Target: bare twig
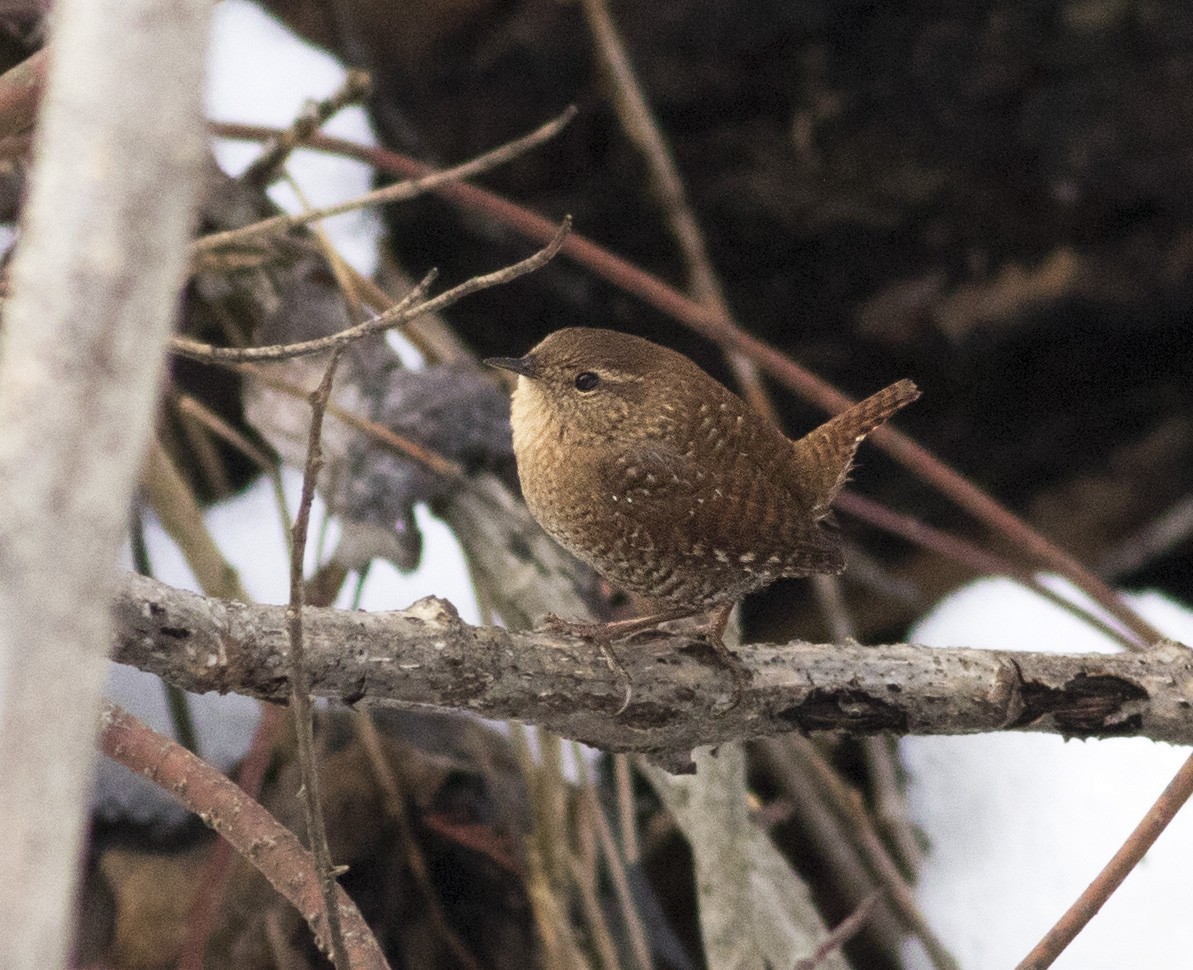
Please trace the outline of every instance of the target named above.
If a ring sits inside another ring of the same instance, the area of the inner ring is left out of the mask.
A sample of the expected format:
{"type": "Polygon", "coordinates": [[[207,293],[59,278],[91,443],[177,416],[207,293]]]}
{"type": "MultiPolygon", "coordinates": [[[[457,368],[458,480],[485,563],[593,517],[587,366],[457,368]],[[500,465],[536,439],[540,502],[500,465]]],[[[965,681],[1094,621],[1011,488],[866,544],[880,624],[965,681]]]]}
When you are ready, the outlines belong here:
{"type": "Polygon", "coordinates": [[[1193,535],[1193,495],[1187,495],[1115,548],[1103,559],[1098,568],[1099,574],[1107,576],[1120,576],[1134,571],[1188,541],[1193,535]]]}
{"type": "Polygon", "coordinates": [[[629,937],[631,949],[637,970],[651,970],[653,965],[649,943],[643,923],[635,905],[627,876],[625,860],[618,847],[600,801],[588,767],[582,760],[583,756],[578,745],[573,744],[574,759],[580,767],[581,781],[579,795],[586,807],[585,818],[596,835],[629,937]]]}
{"type": "MultiPolygon", "coordinates": [[[[731,321],[688,298],[658,278],[621,259],[582,236],[572,235],[561,252],[600,276],[725,347],[751,358],[766,372],[804,398],[836,414],[853,403],[847,396],[773,347],[747,333],[731,321]]],[[[1032,560],[1065,576],[1129,628],[1143,644],[1151,645],[1163,639],[1157,630],[1120,600],[1114,592],[1083,565],[936,456],[893,427],[883,427],[871,437],[873,441],[926,482],[995,531],[1011,540],[1032,560]]],[[[539,241],[551,238],[555,225],[535,213],[477,187],[455,182],[442,184],[435,191],[451,201],[486,212],[517,231],[539,241]]],[[[310,146],[362,159],[385,171],[414,178],[430,170],[420,162],[388,151],[362,146],[344,140],[315,136],[310,146]]],[[[228,137],[261,138],[274,130],[249,125],[215,125],[217,131],[228,137]]]]}
{"type": "Polygon", "coordinates": [[[356,103],[367,97],[371,89],[372,83],[368,73],[350,68],[340,89],[327,98],[310,103],[287,129],[279,135],[240,176],[244,181],[258,185],[266,185],[274,180],[291,152],[305,141],[343,108],[356,103]]]}
{"type": "Polygon", "coordinates": [[[1083,604],[1074,602],[1062,596],[1039,581],[1030,569],[957,536],[895,511],[855,492],[844,491],[837,496],[835,505],[846,513],[879,529],[904,538],[921,548],[968,567],[977,574],[1004,575],[1074,616],[1109,639],[1118,642],[1127,649],[1142,649],[1140,642],[1092,611],[1083,604]]]}
{"type": "Polygon", "coordinates": [[[336,873],[330,855],[321,803],[321,783],[316,762],[309,680],[305,662],[303,616],[305,593],[303,571],[310,512],[319,473],[322,466],[321,437],[323,417],[339,358],[339,351],[334,350],[321,383],[310,399],[312,413],[301,497],[292,532],[290,575],[290,601],[286,611],[286,625],[289,638],[289,656],[290,700],[295,726],[298,758],[302,780],[302,800],[308,837],[315,860],[327,918],[328,938],[319,941],[338,970],[350,970],[351,966],[345,944],[337,896],[336,873]]]}
{"type": "Polygon", "coordinates": [[[159,441],[155,440],[149,445],[142,479],[146,497],[167,532],[176,543],[205,593],[221,598],[245,600],[249,599],[240,582],[238,575],[213,540],[204,520],[202,510],[191,488],[183,478],[159,441]]]}
{"type": "MultiPolygon", "coordinates": [[[[606,915],[599,898],[596,849],[592,833],[581,826],[577,837],[580,844],[580,851],[569,856],[573,881],[577,888],[586,928],[604,970],[621,970],[621,965],[606,915]]],[[[583,804],[579,810],[583,814],[583,804]]]]}
{"type": "MultiPolygon", "coordinates": [[[[812,783],[807,771],[794,755],[791,745],[778,738],[762,740],[753,747],[765,764],[797,819],[801,840],[813,846],[836,891],[846,904],[858,905],[877,888],[878,884],[862,857],[862,849],[850,827],[828,803],[828,796],[819,785],[812,783]]],[[[883,904],[870,922],[867,933],[874,945],[887,952],[897,952],[906,933],[889,904],[883,904]]]]}
{"type": "Polygon", "coordinates": [[[1193,755],[1183,765],[1147,813],[1112,859],[1055,925],[1018,966],[1015,970],[1042,970],[1050,966],[1095,915],[1147,852],[1193,793],[1193,755]]]}
{"type": "Polygon", "coordinates": [[[370,206],[410,200],[444,184],[470,178],[507,162],[551,139],[571,121],[577,110],[570,106],[559,116],[528,135],[505,144],[466,163],[441,171],[424,173],[418,177],[366,193],[343,203],[311,210],[298,215],[281,214],[249,225],[204,236],[192,243],[192,256],[250,240],[264,235],[281,233],[320,220],[370,206]]]}
{"type": "MultiPolygon", "coordinates": [[[[178,962],[178,970],[203,970],[203,956],[232,873],[233,844],[226,836],[216,841],[205,863],[203,874],[188,916],[187,931],[178,962]]],[[[261,716],[246,755],[242,761],[237,776],[237,786],[252,800],[258,799],[264,777],[283,723],[283,711],[275,705],[261,704],[261,716]]]]}
{"type": "MultiPolygon", "coordinates": [[[[297,837],[240,788],[215,769],[173,741],[154,732],[143,723],[114,705],[106,704],[102,712],[100,741],[103,752],[139,775],[149,778],[220,834],[294,906],[319,937],[326,929],[325,908],[321,903],[319,882],[313,857],[302,845],[297,837]]],[[[336,887],[337,905],[346,925],[345,937],[355,970],[390,970],[383,953],[356,906],[342,889],[336,887]]]]}
{"type": "Polygon", "coordinates": [[[811,957],[797,961],[792,970],[814,970],[823,964],[827,957],[841,947],[860,931],[870,917],[881,897],[881,893],[873,893],[861,902],[851,914],[834,928],[811,957]]]}
{"type": "Polygon", "coordinates": [[[172,396],[173,402],[179,413],[199,422],[213,434],[241,453],[256,465],[261,471],[268,472],[276,466],[276,462],[244,435],[204,404],[185,392],[175,389],[172,396]]]}
{"type": "MultiPolygon", "coordinates": [[[[722,283],[709,255],[704,235],[692,209],[677,166],[636,76],[605,0],[584,0],[582,5],[603,64],[613,85],[615,106],[624,129],[646,160],[651,176],[651,184],[662,205],[685,262],[694,299],[713,312],[728,319],[731,314],[722,283]]],[[[778,418],[755,365],[747,356],[731,351],[726,356],[737,381],[750,405],[778,425],[778,418]]]]}
{"type": "Polygon", "coordinates": [[[421,315],[436,312],[475,292],[506,283],[542,267],[557,254],[570,231],[571,221],[569,217],[564,219],[547,245],[526,259],[491,273],[472,278],[425,302],[411,301],[409,295],[399,304],[366,322],[329,336],[291,344],[249,348],[219,347],[182,337],[173,337],[172,348],[177,353],[205,362],[258,362],[282,360],[331,350],[371,335],[393,328],[421,315]]]}
{"type": "MultiPolygon", "coordinates": [[[[448,477],[461,478],[466,474],[463,466],[444,457],[431,449],[376,422],[363,417],[329,402],[325,410],[328,415],[373,438],[381,444],[424,466],[430,471],[448,477]]],[[[235,365],[237,369],[250,374],[261,383],[282,392],[299,397],[306,397],[306,393],[297,385],[278,377],[254,364],[235,365]]]]}
{"type": "Polygon", "coordinates": [[[326,352],[395,325],[392,317],[418,305],[422,301],[439,272],[433,269],[400,300],[374,318],[325,337],[291,344],[249,348],[218,347],[179,337],[174,338],[173,347],[176,352],[210,363],[243,363],[277,361],[310,354],[326,352]]]}
{"type": "MultiPolygon", "coordinates": [[[[959,970],[959,965],[926,921],[915,900],[913,889],[903,876],[875,830],[859,793],[845,782],[823,759],[806,738],[792,738],[790,749],[805,769],[815,777],[837,813],[861,845],[864,860],[874,876],[884,888],[894,911],[907,929],[918,937],[934,966],[939,970],[959,970]]],[[[768,744],[778,743],[772,739],[768,744]]]]}
{"type": "Polygon", "coordinates": [[[432,882],[423,850],[415,836],[404,795],[399,786],[398,777],[386,756],[378,730],[369,711],[357,711],[353,721],[356,731],[383,796],[383,802],[387,812],[396,824],[409,870],[426,904],[429,915],[440,936],[461,966],[467,970],[481,970],[480,964],[447,919],[439,896],[432,882]]]}
{"type": "MultiPolygon", "coordinates": [[[[578,944],[569,912],[569,897],[554,877],[553,866],[546,854],[559,819],[548,819],[550,796],[545,792],[553,786],[543,776],[548,769],[532,750],[527,729],[520,723],[510,722],[510,739],[528,790],[533,818],[532,833],[525,843],[526,869],[524,883],[542,947],[542,965],[548,970],[586,970],[588,962],[578,944]]],[[[567,846],[561,842],[551,855],[562,855],[567,846]]],[[[572,878],[569,865],[566,877],[572,878]]]]}

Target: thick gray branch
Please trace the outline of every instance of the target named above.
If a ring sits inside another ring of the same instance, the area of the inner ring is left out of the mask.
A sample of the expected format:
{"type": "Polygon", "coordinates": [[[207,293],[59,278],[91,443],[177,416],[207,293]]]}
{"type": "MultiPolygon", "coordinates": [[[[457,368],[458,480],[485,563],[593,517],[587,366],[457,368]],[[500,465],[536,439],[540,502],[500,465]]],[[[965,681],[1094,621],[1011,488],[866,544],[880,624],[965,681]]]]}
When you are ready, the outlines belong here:
{"type": "MultiPolygon", "coordinates": [[[[954,734],[1027,729],[1076,737],[1140,736],[1193,745],[1193,650],[1171,643],[1141,654],[1075,655],[928,648],[911,645],[863,646],[751,644],[737,651],[754,676],[740,706],[720,719],[712,711],[731,689],[731,677],[700,639],[655,633],[616,646],[635,684],[633,701],[622,716],[614,717],[623,689],[594,644],[548,632],[519,633],[464,624],[447,602],[429,597],[400,612],[370,613],[312,609],[307,610],[308,659],[314,693],[351,702],[422,704],[529,722],[606,749],[665,755],[703,745],[793,731],[843,730],[857,733],[954,734]]],[[[234,691],[278,702],[287,696],[284,608],[211,600],[130,575],[115,604],[115,657],[193,691],[234,691]]]]}
{"type": "Polygon", "coordinates": [[[201,80],[210,2],[193,0],[57,0],[49,42],[51,69],[38,135],[35,161],[0,347],[0,750],[0,926],[0,966],[54,969],[66,963],[83,825],[95,754],[94,736],[105,673],[115,558],[152,417],[202,168],[201,80]]]}

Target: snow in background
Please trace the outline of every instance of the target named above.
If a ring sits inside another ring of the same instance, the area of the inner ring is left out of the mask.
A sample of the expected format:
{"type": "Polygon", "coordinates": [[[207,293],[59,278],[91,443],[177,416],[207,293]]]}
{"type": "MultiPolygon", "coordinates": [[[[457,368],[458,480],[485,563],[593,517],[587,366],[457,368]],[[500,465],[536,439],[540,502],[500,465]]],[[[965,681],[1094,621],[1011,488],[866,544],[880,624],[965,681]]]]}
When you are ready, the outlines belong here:
{"type": "MultiPolygon", "coordinates": [[[[286,27],[246,0],[222,0],[215,9],[209,55],[206,106],[210,119],[287,128],[310,101],[324,100],[342,87],[346,71],[334,58],[297,38],[286,27]]],[[[313,208],[344,201],[373,189],[371,169],[364,163],[307,150],[298,150],[286,168],[313,208]]],[[[380,231],[376,213],[366,209],[320,221],[319,226],[328,234],[338,252],[359,272],[371,276],[376,267],[375,241],[380,231]]],[[[339,111],[321,130],[327,134],[371,145],[376,142],[365,112],[358,106],[339,111]]],[[[258,143],[226,141],[215,144],[216,159],[226,172],[236,176],[261,153],[258,143]]],[[[300,199],[284,180],[268,190],[275,203],[296,214],[304,210],[300,199]]]]}
{"type": "MultiPolygon", "coordinates": [[[[927,919],[966,970],[1008,970],[1018,964],[1115,853],[1191,752],[1144,739],[1064,740],[1054,735],[1005,734],[903,739],[899,749],[909,777],[908,800],[912,819],[931,842],[916,892],[927,919]]],[[[1193,966],[1193,813],[1187,806],[1110,900],[1055,964],[1058,970],[1172,970],[1193,966]]],[[[1117,646],[1070,614],[1009,580],[984,578],[946,598],[910,632],[909,641],[926,645],[1057,652],[1116,652],[1117,646]]],[[[1160,631],[1184,643],[1193,643],[1193,611],[1158,594],[1125,595],[1125,599],[1160,631]]],[[[1089,607],[1088,601],[1064,582],[1048,579],[1049,587],[1089,607]]],[[[908,946],[911,970],[931,966],[914,944],[908,946]]]]}
{"type": "MultiPolygon", "coordinates": [[[[302,42],[257,7],[241,0],[224,0],[215,8],[206,108],[212,119],[287,126],[308,100],[325,98],[342,86],[345,71],[334,59],[302,42]]],[[[218,546],[239,574],[246,591],[258,603],[285,603],[288,599],[288,557],[284,522],[269,482],[260,478],[248,491],[210,508],[205,519],[218,546]]],[[[386,563],[374,562],[364,587],[360,607],[371,610],[399,609],[428,594],[449,598],[466,622],[479,622],[479,611],[459,544],[445,525],[420,507],[415,513],[424,537],[422,566],[407,576],[386,563]]],[[[225,771],[243,756],[258,718],[258,703],[242,696],[189,695],[203,757],[225,771]]],[[[371,171],[361,163],[299,150],[287,167],[313,206],[346,200],[371,189],[371,171]]],[[[96,791],[98,808],[105,813],[176,822],[183,814],[148,784],[108,759],[102,759],[96,791]]],[[[172,733],[160,679],[114,663],[107,696],[163,733],[172,733]]],[[[379,224],[372,213],[347,214],[321,223],[337,248],[361,273],[373,273],[379,224]]],[[[154,576],[172,586],[199,591],[181,553],[150,514],[144,531],[154,576]]],[[[338,114],[325,129],[331,134],[372,144],[373,137],[363,110],[351,108],[338,114]]],[[[227,142],[216,145],[217,161],[232,175],[244,169],[260,150],[256,144],[227,142]]],[[[316,498],[307,553],[307,572],[314,568],[324,510],[316,498]]],[[[288,470],[283,475],[289,513],[297,508],[302,476],[288,470]]],[[[270,191],[278,203],[291,211],[302,211],[294,193],[282,185],[270,191]]],[[[322,540],[327,552],[335,547],[334,523],[322,540]]],[[[120,567],[131,568],[131,557],[126,548],[120,567]]],[[[347,591],[338,605],[347,607],[347,591]]]]}
{"type": "MultiPolygon", "coordinates": [[[[928,918],[968,970],[1005,970],[1017,963],[1108,860],[1181,764],[1187,752],[1135,738],[1071,743],[1052,736],[991,735],[904,740],[900,749],[910,777],[909,804],[914,819],[932,842],[917,892],[928,918]]],[[[1073,970],[1188,967],[1193,950],[1193,818],[1186,809],[1056,966],[1073,970]]],[[[207,108],[213,119],[287,126],[308,99],[326,97],[340,86],[345,72],[333,59],[298,40],[259,9],[241,0],[223,0],[215,12],[207,108]]],[[[1073,652],[1111,649],[1103,639],[1066,613],[1006,580],[984,580],[946,599],[913,631],[911,639],[924,644],[1073,652]]],[[[284,603],[288,586],[282,521],[267,483],[259,482],[244,494],[214,507],[207,516],[214,537],[255,600],[284,603]]],[[[426,538],[423,567],[410,577],[377,563],[370,574],[361,605],[370,609],[400,608],[427,594],[447,596],[470,622],[478,613],[461,552],[447,528],[420,513],[426,538]]],[[[203,755],[225,769],[240,758],[257,718],[257,704],[242,697],[192,697],[203,755]]],[[[371,172],[358,163],[300,150],[289,168],[313,206],[349,198],[371,188],[371,172]]],[[[159,680],[114,664],[110,696],[161,730],[170,730],[159,680]]],[[[376,216],[361,212],[323,222],[339,251],[361,272],[372,273],[375,263],[376,216]]],[[[151,518],[145,535],[155,574],[169,584],[195,589],[194,579],[171,541],[151,518]]],[[[98,790],[109,810],[117,803],[142,815],[161,812],[154,795],[129,796],[134,778],[105,759],[98,790]]],[[[1193,613],[1157,595],[1132,597],[1135,606],[1161,630],[1193,643],[1193,613]]],[[[327,125],[329,133],[367,142],[373,140],[363,111],[349,108],[327,125]]],[[[258,149],[248,142],[217,145],[219,163],[233,175],[250,162],[258,149]]],[[[292,191],[282,186],[270,191],[291,212],[302,209],[292,191]]],[[[285,475],[289,508],[297,504],[298,475],[285,475]]],[[[910,967],[928,965],[909,947],[910,967]]],[[[312,552],[322,510],[317,507],[312,532],[312,552]]]]}

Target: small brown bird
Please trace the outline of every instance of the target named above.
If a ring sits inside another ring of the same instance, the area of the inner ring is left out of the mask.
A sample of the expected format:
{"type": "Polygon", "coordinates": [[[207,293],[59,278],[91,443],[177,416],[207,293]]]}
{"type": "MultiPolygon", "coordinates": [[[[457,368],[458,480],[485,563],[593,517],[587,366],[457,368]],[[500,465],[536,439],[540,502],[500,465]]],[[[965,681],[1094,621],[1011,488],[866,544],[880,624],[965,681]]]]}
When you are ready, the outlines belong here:
{"type": "Polygon", "coordinates": [[[781,578],[840,572],[845,566],[837,539],[823,528],[834,498],[846,480],[856,449],[866,435],[920,395],[913,382],[903,379],[855,405],[795,442],[683,355],[636,336],[602,329],[566,328],[550,334],[522,358],[491,358],[484,363],[519,375],[512,397],[513,444],[523,493],[533,515],[553,538],[616,585],[669,605],[667,613],[583,630],[607,644],[614,638],[678,617],[712,611],[709,642],[734,673],[736,706],[747,674],[721,640],[731,608],[741,597],[781,578]]]}

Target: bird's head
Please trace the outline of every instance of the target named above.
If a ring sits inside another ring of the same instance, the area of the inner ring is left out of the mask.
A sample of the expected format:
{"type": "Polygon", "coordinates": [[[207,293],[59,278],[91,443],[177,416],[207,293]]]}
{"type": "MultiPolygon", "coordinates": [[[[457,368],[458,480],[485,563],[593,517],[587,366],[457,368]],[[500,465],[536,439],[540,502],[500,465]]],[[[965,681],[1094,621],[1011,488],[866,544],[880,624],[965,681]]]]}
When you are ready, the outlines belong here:
{"type": "Polygon", "coordinates": [[[552,333],[521,358],[492,358],[484,363],[519,375],[513,399],[514,434],[549,435],[572,445],[649,437],[668,421],[676,399],[693,379],[709,380],[692,362],[678,353],[633,335],[596,328],[566,328],[552,333]]]}

